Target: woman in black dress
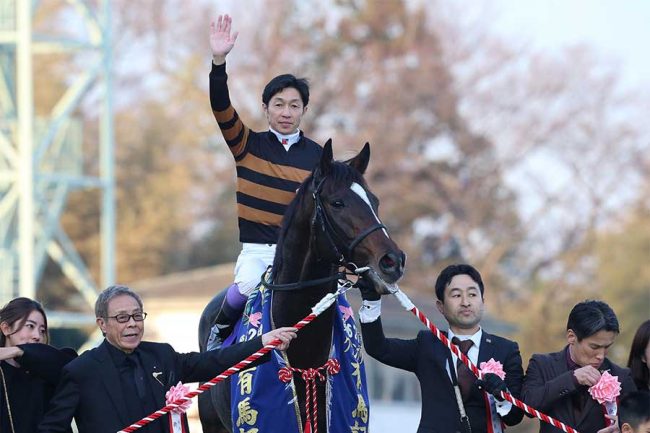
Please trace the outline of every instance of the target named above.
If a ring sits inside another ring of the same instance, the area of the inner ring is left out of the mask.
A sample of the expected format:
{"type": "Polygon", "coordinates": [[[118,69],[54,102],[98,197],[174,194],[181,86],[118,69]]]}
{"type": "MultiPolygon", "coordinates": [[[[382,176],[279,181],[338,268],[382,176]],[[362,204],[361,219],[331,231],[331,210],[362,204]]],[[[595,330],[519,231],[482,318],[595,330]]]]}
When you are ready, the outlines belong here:
{"type": "Polygon", "coordinates": [[[12,300],[0,310],[0,433],[34,433],[45,412],[58,382],[63,366],[75,357],[76,353],[70,349],[59,350],[48,345],[47,320],[41,304],[28,298],[20,297],[12,300]]]}

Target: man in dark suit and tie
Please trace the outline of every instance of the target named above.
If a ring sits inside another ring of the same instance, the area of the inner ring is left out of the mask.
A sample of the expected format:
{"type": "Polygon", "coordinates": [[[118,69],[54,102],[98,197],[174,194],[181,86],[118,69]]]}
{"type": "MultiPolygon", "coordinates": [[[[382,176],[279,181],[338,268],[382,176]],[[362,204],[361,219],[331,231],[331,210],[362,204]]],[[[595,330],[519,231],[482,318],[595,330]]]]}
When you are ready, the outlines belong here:
{"type": "MultiPolygon", "coordinates": [[[[100,294],[95,306],[96,321],[106,339],[100,346],[84,353],[65,367],[62,378],[50,407],[39,427],[39,433],[65,432],[69,427],[74,416],[80,433],[114,433],[166,405],[165,393],[180,381],[185,382],[207,381],[277,338],[283,341],[278,348],[284,351],[295,334],[295,328],[278,328],[259,337],[227,348],[203,353],[177,353],[169,344],[141,342],[146,315],[141,298],[126,286],[111,286],[100,294]]],[[[169,433],[169,421],[167,415],[138,430],[142,432],[169,433]]]]}
{"type": "Polygon", "coordinates": [[[518,398],[523,378],[522,360],[517,343],[485,332],[480,325],[484,308],[484,285],[479,272],[472,266],[465,264],[447,266],[437,278],[435,289],[437,298],[436,305],[449,323],[448,337],[454,341],[476,366],[491,359],[501,362],[506,375],[504,381],[491,372],[481,382],[428,330],[420,332],[415,339],[407,340],[384,337],[380,316],[381,299],[373,293],[370,281],[362,279],[358,284],[364,300],[360,312],[360,319],[365,350],[371,356],[383,363],[415,373],[419,379],[422,397],[421,416],[418,433],[465,433],[470,431],[474,433],[493,433],[503,431],[503,424],[514,425],[522,420],[523,412],[508,402],[498,400],[499,391],[508,391],[518,398]]]}
{"type": "MultiPolygon", "coordinates": [[[[522,400],[527,404],[567,424],[581,433],[601,433],[618,431],[615,427],[607,428],[604,407],[591,397],[587,390],[600,380],[602,372],[607,371],[621,383],[621,396],[636,389],[629,370],[618,366],[606,358],[608,349],[614,342],[619,332],[619,323],[613,310],[605,302],[592,300],[582,302],[575,305],[569,315],[566,334],[568,345],[559,352],[544,354],[534,354],[529,362],[523,387],[522,400]]],[[[540,433],[553,433],[563,431],[545,423],[540,423],[540,433]]]]}

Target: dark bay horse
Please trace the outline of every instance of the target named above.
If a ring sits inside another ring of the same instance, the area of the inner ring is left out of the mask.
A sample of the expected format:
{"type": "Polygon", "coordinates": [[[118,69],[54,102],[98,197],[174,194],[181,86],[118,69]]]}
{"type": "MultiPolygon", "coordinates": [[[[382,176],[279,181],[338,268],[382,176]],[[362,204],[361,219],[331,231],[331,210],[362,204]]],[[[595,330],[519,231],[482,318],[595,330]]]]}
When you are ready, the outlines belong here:
{"type": "MultiPolygon", "coordinates": [[[[363,178],[370,156],[370,149],[367,143],[358,155],[345,162],[334,161],[330,139],[324,146],[320,163],[303,183],[284,215],[268,288],[273,291],[271,308],[273,326],[292,326],[311,312],[311,308],[326,294],[336,291],[339,270],[369,267],[368,277],[373,279],[377,291],[381,294],[389,294],[389,289],[403,274],[405,255],[391,239],[378,217],[378,199],[372,194],[363,178]]],[[[321,367],[328,359],[334,318],[334,307],[330,308],[299,332],[287,351],[288,362],[292,367],[304,369],[321,367]]],[[[204,433],[232,431],[230,407],[230,385],[224,382],[216,385],[207,393],[199,396],[199,410],[204,433]]],[[[305,382],[297,375],[294,380],[301,418],[305,420],[305,382]]],[[[219,307],[212,301],[202,313],[201,323],[212,323],[219,307]]],[[[318,412],[324,414],[326,410],[325,384],[317,385],[318,412]]],[[[202,351],[209,336],[209,328],[204,326],[198,330],[202,351]]],[[[320,432],[327,432],[326,416],[319,416],[317,427],[320,432]]]]}

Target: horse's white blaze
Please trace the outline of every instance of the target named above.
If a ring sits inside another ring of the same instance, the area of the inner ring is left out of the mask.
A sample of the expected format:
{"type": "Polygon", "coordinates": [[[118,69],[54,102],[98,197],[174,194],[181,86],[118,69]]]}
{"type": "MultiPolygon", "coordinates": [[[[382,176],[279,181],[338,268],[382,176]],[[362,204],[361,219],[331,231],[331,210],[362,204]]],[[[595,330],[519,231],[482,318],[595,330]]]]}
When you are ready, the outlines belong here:
{"type": "MultiPolygon", "coordinates": [[[[351,190],[357,194],[367,204],[370,209],[372,214],[377,222],[380,224],[382,224],[375,212],[372,206],[368,196],[365,190],[362,186],[355,182],[353,182],[351,186],[351,190]]],[[[382,228],[382,232],[383,231],[387,238],[390,238],[386,230],[382,228]]]]}

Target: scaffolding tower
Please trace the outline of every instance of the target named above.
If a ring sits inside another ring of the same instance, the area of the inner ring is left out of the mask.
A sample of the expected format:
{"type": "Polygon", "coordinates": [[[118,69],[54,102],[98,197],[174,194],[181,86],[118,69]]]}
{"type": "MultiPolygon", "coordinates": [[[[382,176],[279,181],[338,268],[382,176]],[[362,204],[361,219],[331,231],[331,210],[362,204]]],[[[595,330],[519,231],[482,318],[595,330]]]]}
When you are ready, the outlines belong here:
{"type": "MultiPolygon", "coordinates": [[[[114,139],[111,94],[111,15],[110,0],[69,0],[65,2],[42,2],[35,0],[0,0],[0,300],[3,304],[15,296],[35,297],[44,268],[49,259],[58,264],[62,272],[90,305],[94,305],[99,285],[106,287],[114,282],[115,207],[114,202],[114,139]],[[95,281],[60,222],[70,193],[80,189],[98,189],[100,197],[100,226],[101,282],[95,281]],[[36,116],[34,94],[44,89],[34,88],[34,65],[46,56],[64,58],[73,65],[63,93],[46,113],[36,116]],[[83,142],[82,124],[75,116],[89,93],[97,103],[99,127],[97,168],[91,172],[85,169],[82,148],[89,146],[83,142]]],[[[50,326],[79,323],[79,315],[47,312],[50,326]]]]}

